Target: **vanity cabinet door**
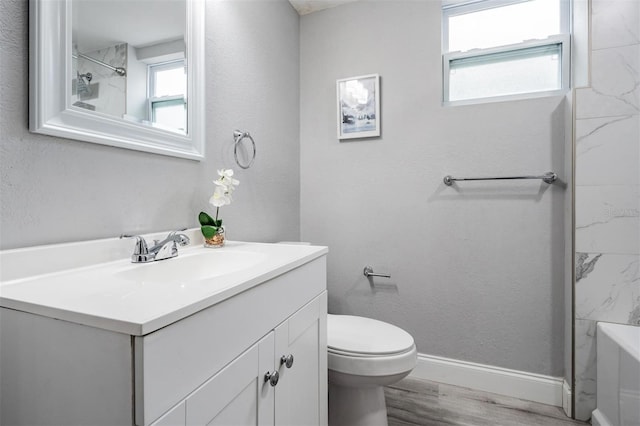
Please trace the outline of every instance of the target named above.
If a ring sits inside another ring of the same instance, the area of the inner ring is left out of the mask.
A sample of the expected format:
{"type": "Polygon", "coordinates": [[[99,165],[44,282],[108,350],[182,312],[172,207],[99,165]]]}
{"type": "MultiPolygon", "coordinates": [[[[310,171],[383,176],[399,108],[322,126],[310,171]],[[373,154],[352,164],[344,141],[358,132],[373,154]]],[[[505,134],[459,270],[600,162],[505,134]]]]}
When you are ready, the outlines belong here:
{"type": "Polygon", "coordinates": [[[217,304],[152,333],[134,338],[135,380],[135,417],[137,425],[148,425],[167,412],[227,366],[248,348],[267,335],[326,289],[326,259],[322,257],[287,272],[217,304]]]}
{"type": "Polygon", "coordinates": [[[295,313],[275,330],[276,348],[276,361],[279,366],[280,380],[275,389],[275,422],[276,426],[327,425],[327,362],[326,329],[327,294],[324,292],[295,313]],[[293,362],[288,368],[285,360],[288,356],[293,356],[293,362]]]}
{"type": "Polygon", "coordinates": [[[274,426],[274,388],[264,381],[264,376],[267,371],[273,372],[275,367],[274,352],[274,333],[272,332],[251,347],[192,393],[186,400],[186,425],[222,425],[226,426],[257,425],[274,426]]]}

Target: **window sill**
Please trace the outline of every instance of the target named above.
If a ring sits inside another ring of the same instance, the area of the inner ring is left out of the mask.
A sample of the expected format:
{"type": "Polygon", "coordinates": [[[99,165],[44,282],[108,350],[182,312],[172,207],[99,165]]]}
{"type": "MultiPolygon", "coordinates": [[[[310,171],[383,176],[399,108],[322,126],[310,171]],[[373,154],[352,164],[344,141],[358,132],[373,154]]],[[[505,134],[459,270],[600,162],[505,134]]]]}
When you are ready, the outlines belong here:
{"type": "Polygon", "coordinates": [[[514,101],[549,97],[564,96],[570,91],[566,89],[557,90],[536,92],[517,94],[499,96],[450,101],[443,101],[441,105],[444,107],[451,107],[471,105],[492,103],[514,101]]]}

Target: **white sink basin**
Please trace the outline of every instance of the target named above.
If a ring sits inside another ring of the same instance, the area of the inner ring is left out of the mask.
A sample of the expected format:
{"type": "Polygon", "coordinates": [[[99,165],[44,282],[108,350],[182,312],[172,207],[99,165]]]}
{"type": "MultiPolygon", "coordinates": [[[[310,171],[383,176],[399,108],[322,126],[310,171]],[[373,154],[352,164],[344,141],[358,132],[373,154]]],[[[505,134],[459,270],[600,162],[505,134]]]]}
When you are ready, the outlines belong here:
{"type": "MultiPolygon", "coordinates": [[[[194,243],[190,247],[180,248],[178,257],[144,264],[132,264],[129,260],[133,246],[132,242],[116,238],[12,250],[0,252],[0,307],[4,307],[126,334],[139,336],[147,334],[261,284],[326,254],[326,247],[227,241],[224,248],[210,249],[202,247],[203,240],[199,228],[185,231],[194,243]]],[[[166,232],[144,236],[148,241],[166,236],[166,232]]]]}
{"type": "Polygon", "coordinates": [[[249,251],[208,249],[204,251],[184,255],[164,260],[141,264],[133,264],[125,269],[114,274],[115,278],[129,281],[144,282],[153,282],[164,283],[169,282],[200,281],[228,274],[252,267],[266,260],[267,256],[263,253],[249,251]]]}

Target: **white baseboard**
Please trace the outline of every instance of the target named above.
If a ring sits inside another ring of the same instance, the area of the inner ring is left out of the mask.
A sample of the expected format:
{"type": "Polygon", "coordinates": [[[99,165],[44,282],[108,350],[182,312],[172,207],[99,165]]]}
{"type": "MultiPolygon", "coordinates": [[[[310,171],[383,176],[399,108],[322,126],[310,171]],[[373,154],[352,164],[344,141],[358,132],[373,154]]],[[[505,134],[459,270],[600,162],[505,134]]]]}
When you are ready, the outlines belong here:
{"type": "Polygon", "coordinates": [[[410,375],[413,377],[507,396],[565,408],[566,403],[570,409],[570,392],[568,399],[565,394],[570,388],[563,389],[563,378],[542,375],[452,359],[422,354],[418,354],[418,360],[417,365],[410,375]]]}

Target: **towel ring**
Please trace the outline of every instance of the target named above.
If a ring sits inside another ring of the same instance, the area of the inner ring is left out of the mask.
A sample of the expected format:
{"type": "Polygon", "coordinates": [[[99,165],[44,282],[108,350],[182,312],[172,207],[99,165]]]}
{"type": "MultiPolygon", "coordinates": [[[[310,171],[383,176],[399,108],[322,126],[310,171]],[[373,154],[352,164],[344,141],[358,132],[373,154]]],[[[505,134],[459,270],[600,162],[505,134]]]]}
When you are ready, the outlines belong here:
{"type": "Polygon", "coordinates": [[[236,129],[233,134],[234,134],[234,154],[235,160],[239,167],[244,169],[248,169],[253,163],[255,159],[256,155],[256,147],[255,142],[249,132],[242,132],[236,129]],[[247,165],[241,164],[238,158],[237,149],[240,142],[245,138],[249,138],[252,144],[253,150],[253,155],[251,159],[247,165]]]}

